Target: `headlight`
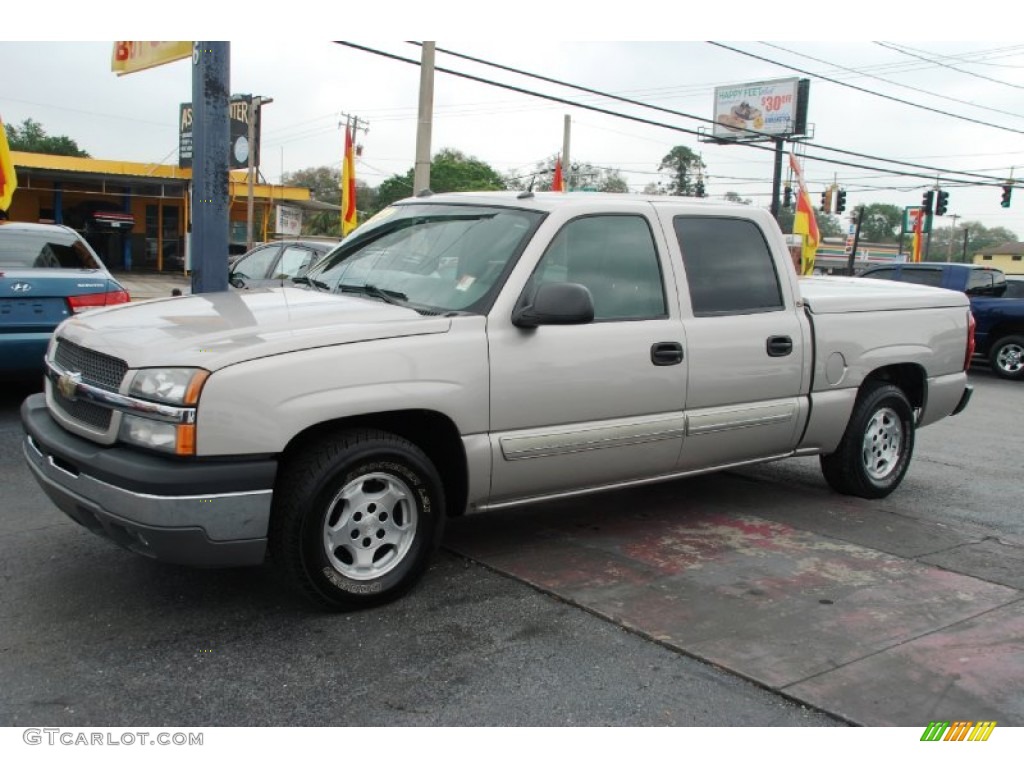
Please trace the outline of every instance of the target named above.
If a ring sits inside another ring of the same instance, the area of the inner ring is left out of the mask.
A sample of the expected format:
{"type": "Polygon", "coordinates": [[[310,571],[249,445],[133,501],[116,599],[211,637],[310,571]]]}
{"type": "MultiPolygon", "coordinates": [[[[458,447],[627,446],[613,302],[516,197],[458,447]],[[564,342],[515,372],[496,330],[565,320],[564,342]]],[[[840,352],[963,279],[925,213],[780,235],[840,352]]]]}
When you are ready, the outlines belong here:
{"type": "MultiPolygon", "coordinates": [[[[152,417],[139,413],[124,413],[118,436],[121,441],[158,451],[181,455],[194,455],[196,438],[195,409],[202,387],[209,375],[209,371],[193,368],[165,368],[161,369],[144,369],[137,372],[130,383],[128,394],[132,397],[175,407],[164,408],[154,405],[152,417]]],[[[143,403],[133,409],[139,411],[143,403]]]]}
{"type": "Polygon", "coordinates": [[[156,368],[139,370],[135,375],[129,389],[129,395],[153,401],[175,405],[195,405],[198,401],[200,391],[209,373],[203,369],[187,368],[156,368]]]}

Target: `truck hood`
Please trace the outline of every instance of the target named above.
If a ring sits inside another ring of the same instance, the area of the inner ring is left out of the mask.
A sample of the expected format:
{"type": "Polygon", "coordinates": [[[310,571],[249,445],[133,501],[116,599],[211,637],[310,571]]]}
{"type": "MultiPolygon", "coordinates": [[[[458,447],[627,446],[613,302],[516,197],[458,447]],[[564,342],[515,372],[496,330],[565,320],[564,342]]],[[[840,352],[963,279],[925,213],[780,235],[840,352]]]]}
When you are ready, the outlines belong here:
{"type": "Polygon", "coordinates": [[[337,295],[290,287],[237,292],[222,292],[147,301],[83,313],[63,322],[56,334],[80,345],[124,360],[130,368],[188,366],[214,370],[247,360],[304,349],[404,336],[447,332],[451,322],[447,317],[420,315],[417,311],[369,298],[337,295]]]}
{"type": "Polygon", "coordinates": [[[968,298],[962,293],[945,289],[878,279],[851,277],[806,277],[799,280],[799,288],[805,304],[813,314],[826,314],[945,307],[969,307],[968,298]]]}

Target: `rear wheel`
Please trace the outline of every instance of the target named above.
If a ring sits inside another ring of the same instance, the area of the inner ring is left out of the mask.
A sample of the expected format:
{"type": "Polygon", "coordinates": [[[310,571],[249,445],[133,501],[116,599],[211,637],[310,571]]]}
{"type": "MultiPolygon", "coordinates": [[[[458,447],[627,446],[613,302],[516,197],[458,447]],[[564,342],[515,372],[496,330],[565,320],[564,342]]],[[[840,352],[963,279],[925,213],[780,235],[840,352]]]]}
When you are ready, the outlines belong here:
{"type": "Polygon", "coordinates": [[[275,489],[270,544],[272,557],[292,586],[321,606],[336,609],[362,608],[390,601],[408,590],[420,578],[440,537],[443,523],[444,497],[441,479],[428,457],[410,441],[378,430],[347,431],[314,444],[286,461],[275,489]]]}
{"type": "Polygon", "coordinates": [[[990,363],[993,370],[999,376],[1009,379],[1024,379],[1024,336],[1008,336],[998,340],[993,346],[990,355],[990,363]]]}
{"type": "Polygon", "coordinates": [[[839,493],[867,498],[883,498],[899,485],[908,469],[914,446],[914,425],[912,408],[904,393],[896,386],[880,382],[866,383],[859,395],[843,437],[835,453],[820,456],[822,472],[829,485],[839,493]]]}

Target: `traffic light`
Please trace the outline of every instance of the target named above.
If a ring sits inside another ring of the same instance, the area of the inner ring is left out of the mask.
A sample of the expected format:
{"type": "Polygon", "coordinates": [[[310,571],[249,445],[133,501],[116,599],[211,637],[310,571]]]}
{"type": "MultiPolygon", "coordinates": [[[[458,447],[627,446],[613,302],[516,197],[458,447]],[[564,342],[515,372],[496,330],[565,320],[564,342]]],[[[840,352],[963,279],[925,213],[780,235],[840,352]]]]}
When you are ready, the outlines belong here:
{"type": "Polygon", "coordinates": [[[949,193],[940,189],[937,194],[935,209],[935,215],[940,216],[945,215],[948,207],[948,201],[949,193]]]}
{"type": "Polygon", "coordinates": [[[836,193],[836,198],[835,213],[840,214],[846,209],[846,194],[845,190],[839,189],[836,193]]]}
{"type": "Polygon", "coordinates": [[[1007,185],[1002,187],[1001,207],[1005,208],[1009,208],[1011,199],[1012,187],[1011,185],[1007,185]]]}
{"type": "Polygon", "coordinates": [[[831,207],[832,187],[830,186],[825,189],[821,194],[821,211],[825,213],[831,213],[831,207]]]}
{"type": "Polygon", "coordinates": [[[928,190],[923,196],[921,205],[923,209],[923,215],[930,216],[933,211],[933,205],[935,193],[934,190],[928,190]]]}
{"type": "Polygon", "coordinates": [[[786,208],[790,208],[792,205],[792,190],[791,186],[787,184],[784,188],[783,207],[786,208]]]}

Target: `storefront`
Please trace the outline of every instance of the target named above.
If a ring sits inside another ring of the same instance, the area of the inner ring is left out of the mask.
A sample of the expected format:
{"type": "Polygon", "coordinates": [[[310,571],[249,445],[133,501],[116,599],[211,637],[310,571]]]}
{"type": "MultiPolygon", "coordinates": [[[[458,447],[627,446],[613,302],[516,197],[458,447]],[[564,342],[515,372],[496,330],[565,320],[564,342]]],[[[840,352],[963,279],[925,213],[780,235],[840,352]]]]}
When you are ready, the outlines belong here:
{"type": "MultiPolygon", "coordinates": [[[[7,215],[11,220],[65,224],[82,233],[106,264],[114,271],[185,271],[185,237],[189,213],[188,198],[191,170],[168,165],[138,163],[16,152],[11,153],[19,184],[7,215]]],[[[256,242],[277,238],[277,207],[319,209],[322,205],[312,200],[309,189],[255,183],[253,191],[253,237],[256,242]]],[[[231,251],[245,250],[248,222],[248,187],[245,170],[230,172],[229,242],[231,251]]]]}

